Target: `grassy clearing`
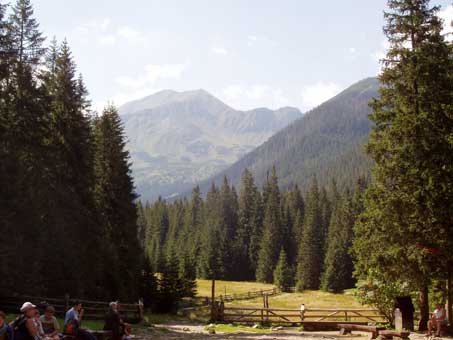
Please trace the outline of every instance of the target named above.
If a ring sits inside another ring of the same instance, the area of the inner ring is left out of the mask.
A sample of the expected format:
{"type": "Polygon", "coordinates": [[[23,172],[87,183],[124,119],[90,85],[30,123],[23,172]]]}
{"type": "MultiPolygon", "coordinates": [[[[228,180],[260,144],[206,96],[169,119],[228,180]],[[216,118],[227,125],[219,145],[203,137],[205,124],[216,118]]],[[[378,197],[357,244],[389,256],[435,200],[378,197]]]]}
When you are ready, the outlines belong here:
{"type": "MultiPolygon", "coordinates": [[[[351,293],[341,294],[336,294],[320,291],[306,291],[302,293],[285,293],[275,296],[269,297],[269,302],[270,308],[290,308],[299,309],[301,304],[304,304],[306,308],[329,308],[333,309],[350,308],[366,308],[359,303],[351,293]]],[[[237,301],[226,303],[230,306],[255,307],[262,306],[263,302],[261,297],[256,299],[237,301]]]]}
{"type": "MultiPolygon", "coordinates": [[[[274,285],[254,282],[246,282],[224,281],[216,281],[216,296],[224,295],[237,294],[256,291],[265,290],[271,289],[275,287],[274,285]]],[[[211,280],[197,280],[197,296],[207,297],[211,297],[211,280]]]]}

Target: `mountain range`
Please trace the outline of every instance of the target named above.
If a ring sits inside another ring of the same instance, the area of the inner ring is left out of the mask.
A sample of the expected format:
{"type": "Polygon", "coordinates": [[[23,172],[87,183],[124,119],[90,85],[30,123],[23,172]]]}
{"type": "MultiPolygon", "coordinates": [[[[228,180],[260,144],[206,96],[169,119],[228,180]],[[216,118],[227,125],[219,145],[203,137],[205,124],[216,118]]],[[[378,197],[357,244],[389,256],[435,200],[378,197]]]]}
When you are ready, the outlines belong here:
{"type": "Polygon", "coordinates": [[[220,185],[223,177],[227,176],[231,183],[238,187],[245,167],[251,171],[258,185],[262,185],[265,181],[270,170],[275,166],[279,177],[280,186],[284,189],[298,183],[305,192],[312,177],[316,175],[319,185],[327,185],[334,178],[339,187],[351,186],[361,176],[368,176],[373,162],[364,153],[364,144],[370,131],[372,124],[368,117],[371,112],[369,101],[378,96],[379,84],[377,78],[367,78],[351,86],[336,96],[305,114],[299,119],[277,133],[264,143],[244,156],[232,165],[211,178],[200,183],[201,191],[206,193],[212,182],[220,185]]]}
{"type": "Polygon", "coordinates": [[[167,198],[180,195],[199,182],[207,179],[225,169],[264,142],[275,133],[301,117],[302,113],[297,108],[287,107],[276,110],[262,108],[246,111],[235,110],[204,90],[180,92],[165,90],[150,96],[122,105],[119,110],[124,125],[131,157],[133,173],[137,191],[142,200],[153,200],[160,196],[167,198]]]}

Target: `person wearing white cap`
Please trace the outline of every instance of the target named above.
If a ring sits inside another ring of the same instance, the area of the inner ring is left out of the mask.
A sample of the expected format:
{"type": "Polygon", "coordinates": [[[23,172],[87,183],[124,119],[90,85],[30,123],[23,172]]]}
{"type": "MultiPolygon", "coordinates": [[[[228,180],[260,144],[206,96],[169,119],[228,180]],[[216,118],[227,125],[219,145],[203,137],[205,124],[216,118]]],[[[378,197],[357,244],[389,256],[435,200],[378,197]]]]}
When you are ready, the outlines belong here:
{"type": "Polygon", "coordinates": [[[38,330],[34,321],[35,314],[36,310],[36,306],[30,302],[25,302],[20,309],[21,315],[14,321],[12,325],[14,333],[14,340],[36,340],[39,338],[38,334],[38,330]]]}
{"type": "Polygon", "coordinates": [[[109,303],[109,309],[105,317],[105,321],[104,330],[108,330],[112,331],[112,340],[123,340],[127,338],[130,334],[131,329],[130,325],[124,322],[121,318],[118,311],[118,301],[114,301],[109,303]]]}

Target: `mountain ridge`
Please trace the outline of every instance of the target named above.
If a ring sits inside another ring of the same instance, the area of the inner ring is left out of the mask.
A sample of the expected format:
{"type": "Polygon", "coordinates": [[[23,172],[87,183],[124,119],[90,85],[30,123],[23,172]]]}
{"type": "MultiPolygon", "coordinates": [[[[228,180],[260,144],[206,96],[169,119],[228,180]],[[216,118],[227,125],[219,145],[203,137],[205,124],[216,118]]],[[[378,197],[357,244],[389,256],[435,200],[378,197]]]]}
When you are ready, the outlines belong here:
{"type": "Polygon", "coordinates": [[[372,162],[367,157],[363,151],[363,145],[371,129],[371,123],[368,116],[371,111],[368,105],[369,101],[378,95],[379,83],[376,78],[370,77],[362,80],[352,85],[334,97],[308,112],[278,132],[261,145],[245,155],[229,167],[210,178],[199,183],[202,191],[206,192],[213,181],[219,185],[224,176],[228,177],[231,183],[238,186],[244,169],[248,168],[254,176],[258,185],[263,185],[266,179],[267,173],[275,164],[282,188],[288,188],[295,184],[306,188],[311,177],[316,175],[321,185],[325,185],[327,181],[333,178],[332,174],[335,173],[340,186],[348,186],[360,176],[369,174],[372,162]]]}
{"type": "Polygon", "coordinates": [[[128,147],[131,154],[132,166],[138,193],[145,199],[156,199],[159,195],[164,197],[180,194],[197,182],[206,178],[225,168],[245,154],[268,139],[273,134],[303,114],[296,108],[286,107],[275,110],[260,108],[245,111],[235,110],[205,90],[195,90],[179,92],[171,90],[164,90],[138,100],[127,103],[119,108],[128,140],[128,147]]]}

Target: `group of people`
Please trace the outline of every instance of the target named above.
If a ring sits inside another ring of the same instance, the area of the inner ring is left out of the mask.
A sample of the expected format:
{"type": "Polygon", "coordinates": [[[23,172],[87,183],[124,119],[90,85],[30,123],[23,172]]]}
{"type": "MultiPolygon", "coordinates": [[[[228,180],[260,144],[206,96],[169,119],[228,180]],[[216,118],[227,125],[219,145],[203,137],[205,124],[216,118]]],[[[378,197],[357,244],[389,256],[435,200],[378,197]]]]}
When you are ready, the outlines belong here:
{"type": "MultiPolygon", "coordinates": [[[[81,327],[84,310],[80,301],[74,301],[73,306],[65,313],[64,325],[62,331],[56,317],[54,307],[50,306],[45,306],[44,315],[40,315],[39,308],[30,302],[25,302],[20,309],[21,315],[8,324],[6,321],[6,316],[4,312],[0,311],[0,340],[59,340],[66,335],[75,337],[78,340],[96,340],[96,337],[89,331],[81,327]]],[[[114,301],[109,304],[109,308],[105,318],[104,330],[112,331],[112,340],[126,340],[130,337],[131,331],[131,326],[123,321],[118,312],[118,302],[114,301]]]]}

